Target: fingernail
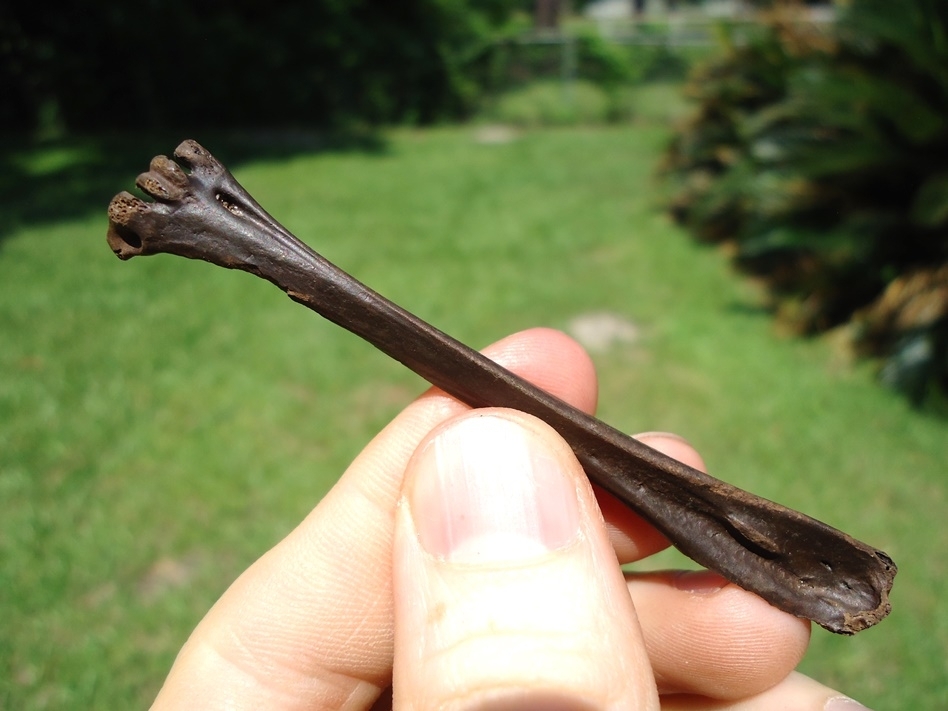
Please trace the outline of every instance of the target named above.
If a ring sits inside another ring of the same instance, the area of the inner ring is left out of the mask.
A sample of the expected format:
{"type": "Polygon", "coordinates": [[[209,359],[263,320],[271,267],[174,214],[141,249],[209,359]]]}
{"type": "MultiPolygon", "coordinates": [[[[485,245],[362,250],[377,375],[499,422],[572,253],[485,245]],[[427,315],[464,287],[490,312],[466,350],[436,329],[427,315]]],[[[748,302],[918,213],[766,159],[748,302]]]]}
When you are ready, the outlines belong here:
{"type": "Polygon", "coordinates": [[[836,697],[829,700],[824,707],[824,711],[871,711],[860,703],[848,697],[836,697]]]}
{"type": "Polygon", "coordinates": [[[708,594],[716,592],[724,587],[728,583],[722,576],[712,571],[706,570],[698,570],[694,571],[682,571],[676,574],[673,579],[673,586],[679,590],[701,594],[708,594]]]}
{"type": "Polygon", "coordinates": [[[575,486],[538,436],[519,424],[497,416],[476,416],[464,419],[442,431],[416,457],[413,466],[409,503],[420,542],[428,552],[452,562],[471,563],[492,563],[530,558],[563,547],[577,535],[579,528],[579,506],[575,486]]]}

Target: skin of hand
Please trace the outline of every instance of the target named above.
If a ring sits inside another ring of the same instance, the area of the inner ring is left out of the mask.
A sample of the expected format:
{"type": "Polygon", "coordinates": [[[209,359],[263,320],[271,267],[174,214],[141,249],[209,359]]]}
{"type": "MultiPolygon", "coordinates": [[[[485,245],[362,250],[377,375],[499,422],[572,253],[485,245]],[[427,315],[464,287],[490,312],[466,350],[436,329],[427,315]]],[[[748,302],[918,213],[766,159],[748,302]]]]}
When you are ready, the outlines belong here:
{"type": "MultiPolygon", "coordinates": [[[[555,711],[630,709],[769,711],[773,709],[857,711],[861,706],[793,670],[807,649],[810,623],[785,614],[712,573],[665,572],[624,577],[618,564],[639,560],[669,545],[660,534],[609,495],[592,487],[566,443],[544,423],[518,412],[499,409],[473,410],[433,388],[405,409],[359,455],[329,493],[296,529],[240,576],[207,614],[181,651],[152,709],[335,709],[474,710],[551,709],[555,711]]],[[[580,346],[557,330],[533,329],[504,339],[484,351],[500,364],[588,413],[596,409],[597,387],[593,365],[580,346]]],[[[696,451],[675,435],[652,433],[639,436],[646,443],[695,467],[704,467],[696,451]]]]}

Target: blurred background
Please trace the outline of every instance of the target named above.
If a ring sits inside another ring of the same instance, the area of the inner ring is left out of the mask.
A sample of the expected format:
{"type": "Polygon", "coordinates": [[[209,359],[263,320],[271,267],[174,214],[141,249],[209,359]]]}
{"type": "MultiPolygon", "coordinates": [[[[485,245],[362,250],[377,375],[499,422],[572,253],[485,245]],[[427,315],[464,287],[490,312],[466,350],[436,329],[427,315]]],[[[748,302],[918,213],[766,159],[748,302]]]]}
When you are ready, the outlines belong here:
{"type": "MultiPolygon", "coordinates": [[[[648,0],[414,0],[403,2],[96,2],[53,10],[18,2],[0,8],[0,666],[0,709],[145,707],[190,631],[232,579],[302,520],[373,434],[426,387],[420,379],[250,276],[168,257],[119,264],[105,243],[107,201],[182,139],[195,138],[220,158],[268,211],[326,257],[385,295],[476,348],[523,328],[544,325],[567,330],[590,350],[601,376],[600,417],[623,430],[675,430],[695,444],[716,476],[825,520],[890,553],[899,565],[890,619],[852,639],[817,630],[802,670],[875,708],[948,709],[948,541],[944,520],[948,485],[948,4],[938,0],[799,2],[648,0]]],[[[646,562],[649,567],[690,565],[673,551],[646,562]]]]}

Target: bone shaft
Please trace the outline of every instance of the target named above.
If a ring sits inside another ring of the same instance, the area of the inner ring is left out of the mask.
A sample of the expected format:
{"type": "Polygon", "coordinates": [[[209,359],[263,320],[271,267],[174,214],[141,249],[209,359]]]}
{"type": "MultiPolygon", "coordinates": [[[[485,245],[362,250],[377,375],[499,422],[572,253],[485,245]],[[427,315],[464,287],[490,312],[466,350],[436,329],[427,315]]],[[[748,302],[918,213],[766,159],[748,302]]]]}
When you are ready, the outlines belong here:
{"type": "Polygon", "coordinates": [[[268,215],[216,160],[194,141],[185,141],[174,154],[193,168],[189,177],[166,158],[155,158],[148,173],[139,176],[138,185],[160,202],[150,205],[125,192],[116,196],[110,205],[109,245],[121,259],[165,252],[250,272],[275,284],[293,299],[366,340],[442,390],[473,407],[496,406],[517,409],[542,419],[559,432],[576,454],[590,479],[639,513],[688,556],[789,613],[807,617],[835,632],[851,634],[881,621],[889,612],[888,594],[897,569],[888,556],[819,521],[722,482],[662,454],[539,389],[368,288],[309,248],[268,215]]]}

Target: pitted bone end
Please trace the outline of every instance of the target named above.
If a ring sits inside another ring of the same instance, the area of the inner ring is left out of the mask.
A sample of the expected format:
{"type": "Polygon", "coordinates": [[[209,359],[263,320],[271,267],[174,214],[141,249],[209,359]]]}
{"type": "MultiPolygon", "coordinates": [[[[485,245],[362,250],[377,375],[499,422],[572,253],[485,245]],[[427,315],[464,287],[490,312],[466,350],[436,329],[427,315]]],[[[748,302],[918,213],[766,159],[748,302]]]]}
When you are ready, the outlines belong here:
{"type": "Polygon", "coordinates": [[[196,141],[192,139],[186,139],[175,150],[173,155],[193,171],[203,173],[208,173],[220,175],[226,172],[224,166],[208,151],[196,141]]]}
{"type": "Polygon", "coordinates": [[[145,193],[161,202],[171,202],[183,199],[188,191],[189,185],[189,177],[175,162],[163,155],[152,158],[149,171],[139,175],[136,184],[145,193]]]}
{"type": "Polygon", "coordinates": [[[157,202],[150,203],[124,191],[113,198],[108,208],[109,222],[107,240],[112,251],[121,259],[126,260],[135,256],[152,254],[163,249],[162,232],[166,225],[167,208],[184,202],[193,194],[196,180],[200,178],[221,179],[227,171],[210,153],[194,140],[185,140],[175,150],[174,157],[193,172],[191,176],[172,159],[162,155],[153,158],[147,171],[138,176],[136,184],[140,191],[157,202]]]}
{"type": "Polygon", "coordinates": [[[294,252],[297,265],[316,258],[313,252],[297,248],[297,241],[256,203],[219,161],[194,140],[185,140],[174,150],[174,159],[161,155],[153,158],[147,171],[138,176],[136,184],[148,199],[143,200],[124,191],[112,199],[109,209],[110,222],[107,237],[110,248],[120,259],[165,253],[206,261],[228,268],[240,269],[261,275],[260,263],[266,260],[276,265],[294,252]]]}
{"type": "Polygon", "coordinates": [[[107,240],[111,249],[120,259],[124,260],[143,254],[143,241],[133,226],[141,215],[147,212],[149,208],[148,204],[127,192],[123,191],[114,197],[108,207],[109,227],[107,234],[107,240]]]}
{"type": "Polygon", "coordinates": [[[190,191],[190,178],[175,162],[165,156],[156,156],[152,160],[148,171],[138,176],[136,184],[141,191],[157,202],[150,203],[124,191],[114,197],[109,206],[109,227],[107,238],[109,246],[120,259],[126,260],[132,257],[154,253],[157,245],[152,244],[160,234],[164,226],[164,217],[167,211],[165,206],[185,200],[190,191]]]}
{"type": "Polygon", "coordinates": [[[141,199],[127,192],[117,194],[108,207],[110,221],[107,240],[114,253],[121,259],[166,252],[188,257],[214,260],[197,248],[199,240],[194,235],[213,231],[217,227],[216,233],[225,235],[230,231],[221,224],[221,216],[218,212],[221,205],[220,190],[229,176],[225,168],[194,140],[185,140],[175,151],[175,160],[161,154],[153,158],[147,171],[137,176],[136,185],[150,201],[141,199]]]}

